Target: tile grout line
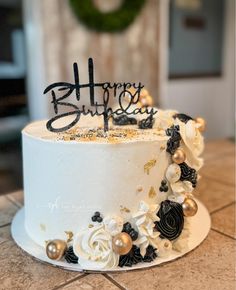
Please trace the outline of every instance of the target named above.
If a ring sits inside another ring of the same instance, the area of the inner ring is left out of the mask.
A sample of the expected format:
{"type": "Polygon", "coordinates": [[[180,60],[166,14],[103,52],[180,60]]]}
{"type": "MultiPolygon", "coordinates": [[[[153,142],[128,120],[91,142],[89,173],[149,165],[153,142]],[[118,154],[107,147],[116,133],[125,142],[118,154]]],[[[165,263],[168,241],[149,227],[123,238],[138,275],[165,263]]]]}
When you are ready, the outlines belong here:
{"type": "Polygon", "coordinates": [[[20,205],[11,198],[10,197],[6,195],[6,197],[5,195],[6,199],[16,206],[19,210],[23,205],[20,206],[20,205]]]}
{"type": "Polygon", "coordinates": [[[11,222],[7,223],[2,225],[0,225],[0,228],[4,228],[4,227],[12,225],[11,224],[11,222]]]}
{"type": "Polygon", "coordinates": [[[213,181],[224,184],[225,185],[234,187],[236,185],[233,183],[229,182],[225,181],[227,182],[223,181],[220,181],[216,178],[208,175],[204,173],[205,174],[200,174],[202,178],[206,178],[210,180],[211,181],[213,181]]]}
{"type": "Polygon", "coordinates": [[[230,202],[230,203],[225,205],[220,208],[216,209],[211,212],[210,211],[210,215],[217,213],[217,212],[226,208],[230,206],[231,206],[236,203],[235,201],[234,201],[230,202]]]}
{"type": "Polygon", "coordinates": [[[103,276],[113,284],[118,287],[118,288],[122,290],[126,290],[126,288],[125,288],[121,285],[115,280],[107,274],[102,274],[103,276]]]}
{"type": "Polygon", "coordinates": [[[70,284],[85,277],[89,275],[90,274],[84,273],[80,275],[79,275],[74,278],[69,280],[66,282],[54,287],[54,288],[51,289],[54,290],[61,289],[61,288],[70,284]]]}
{"type": "Polygon", "coordinates": [[[219,234],[220,234],[231,239],[235,241],[236,239],[236,238],[233,237],[220,231],[216,229],[211,227],[211,231],[212,230],[218,233],[219,234]]]}

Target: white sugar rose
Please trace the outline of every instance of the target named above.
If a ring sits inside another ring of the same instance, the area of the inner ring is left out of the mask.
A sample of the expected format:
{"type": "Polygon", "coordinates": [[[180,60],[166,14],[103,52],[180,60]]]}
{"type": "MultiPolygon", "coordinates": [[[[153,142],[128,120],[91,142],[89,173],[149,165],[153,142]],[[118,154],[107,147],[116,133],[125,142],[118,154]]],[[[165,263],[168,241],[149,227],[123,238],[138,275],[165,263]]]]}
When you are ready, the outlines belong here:
{"type": "Polygon", "coordinates": [[[108,215],[108,217],[104,218],[103,222],[105,226],[105,230],[108,232],[113,236],[114,236],[122,231],[123,226],[124,222],[122,217],[117,216],[113,216],[109,217],[108,215]]]}
{"type": "Polygon", "coordinates": [[[134,220],[134,222],[139,234],[138,239],[133,243],[136,245],[140,248],[140,252],[142,256],[144,256],[146,252],[146,248],[150,245],[151,245],[155,248],[157,248],[157,241],[156,241],[160,234],[159,232],[155,231],[154,226],[155,228],[155,221],[159,221],[159,217],[155,214],[157,213],[159,209],[159,205],[155,204],[149,205],[143,201],[141,201],[139,205],[137,213],[136,213],[132,216],[134,220]]]}
{"type": "Polygon", "coordinates": [[[105,230],[105,226],[103,225],[96,226],[88,229],[81,232],[74,238],[73,249],[75,254],[79,259],[79,263],[83,269],[89,269],[98,270],[106,268],[113,268],[118,266],[119,259],[119,255],[113,252],[112,245],[112,236],[105,230]]]}
{"type": "Polygon", "coordinates": [[[201,134],[198,129],[198,124],[193,120],[189,120],[186,124],[178,119],[177,117],[175,120],[175,125],[179,125],[181,138],[182,138],[181,142],[181,146],[186,155],[186,160],[189,165],[197,170],[198,170],[202,167],[203,163],[203,159],[198,157],[202,152],[204,148],[203,136],[201,134]]]}

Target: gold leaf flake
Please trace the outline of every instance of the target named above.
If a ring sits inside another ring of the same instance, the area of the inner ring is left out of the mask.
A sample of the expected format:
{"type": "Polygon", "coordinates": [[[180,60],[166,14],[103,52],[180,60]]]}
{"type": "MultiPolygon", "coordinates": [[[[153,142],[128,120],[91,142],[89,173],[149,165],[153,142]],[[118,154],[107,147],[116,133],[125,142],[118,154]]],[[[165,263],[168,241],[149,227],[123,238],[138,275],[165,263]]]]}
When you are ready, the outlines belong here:
{"type": "Polygon", "coordinates": [[[67,236],[67,243],[72,241],[73,239],[74,234],[73,233],[72,231],[65,231],[65,233],[67,236]]]}
{"type": "Polygon", "coordinates": [[[161,145],[160,148],[161,151],[166,149],[167,148],[163,145],[161,145]]]}
{"type": "Polygon", "coordinates": [[[44,224],[40,224],[40,228],[42,232],[43,230],[45,233],[46,229],[46,225],[44,224]]]}
{"type": "Polygon", "coordinates": [[[120,207],[120,211],[126,213],[130,213],[130,211],[127,207],[121,206],[120,207]]]}
{"type": "Polygon", "coordinates": [[[153,159],[149,161],[144,165],[144,172],[148,174],[149,175],[151,168],[155,166],[156,162],[157,162],[156,159],[153,159]]]}
{"type": "Polygon", "coordinates": [[[149,198],[153,198],[156,197],[156,192],[153,186],[152,186],[149,191],[148,196],[149,194],[149,198]]]}
{"type": "Polygon", "coordinates": [[[93,224],[89,224],[88,227],[91,228],[95,226],[93,224]]]}
{"type": "Polygon", "coordinates": [[[142,192],[143,191],[143,187],[142,186],[138,186],[136,190],[138,192],[142,192]]]}

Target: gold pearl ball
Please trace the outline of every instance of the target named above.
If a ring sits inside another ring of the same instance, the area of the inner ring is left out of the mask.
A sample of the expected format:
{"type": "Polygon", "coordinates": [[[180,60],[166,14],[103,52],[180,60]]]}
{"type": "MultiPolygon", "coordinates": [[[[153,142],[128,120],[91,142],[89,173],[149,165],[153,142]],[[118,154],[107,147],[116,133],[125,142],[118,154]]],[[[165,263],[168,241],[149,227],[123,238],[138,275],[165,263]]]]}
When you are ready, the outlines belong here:
{"type": "Polygon", "coordinates": [[[114,252],[120,255],[125,255],[129,253],[132,247],[132,240],[130,236],[127,233],[123,232],[118,234],[113,237],[112,245],[113,249],[114,252]]]}
{"type": "Polygon", "coordinates": [[[180,148],[176,150],[172,157],[172,161],[177,164],[180,164],[184,162],[186,158],[186,156],[185,152],[181,149],[180,148]]]}
{"type": "Polygon", "coordinates": [[[46,253],[49,258],[53,260],[60,260],[64,254],[67,247],[67,245],[65,241],[57,239],[51,241],[49,241],[46,246],[46,253]]]}
{"type": "Polygon", "coordinates": [[[184,216],[189,217],[193,216],[197,213],[198,209],[198,205],[197,204],[194,200],[190,198],[186,198],[182,204],[182,205],[184,216]]]}
{"type": "Polygon", "coordinates": [[[145,96],[140,99],[141,106],[144,107],[153,106],[153,98],[149,95],[145,96]]]}
{"type": "Polygon", "coordinates": [[[199,117],[195,119],[196,122],[199,126],[198,130],[201,132],[205,131],[206,127],[206,123],[204,119],[200,117],[199,117]]]}

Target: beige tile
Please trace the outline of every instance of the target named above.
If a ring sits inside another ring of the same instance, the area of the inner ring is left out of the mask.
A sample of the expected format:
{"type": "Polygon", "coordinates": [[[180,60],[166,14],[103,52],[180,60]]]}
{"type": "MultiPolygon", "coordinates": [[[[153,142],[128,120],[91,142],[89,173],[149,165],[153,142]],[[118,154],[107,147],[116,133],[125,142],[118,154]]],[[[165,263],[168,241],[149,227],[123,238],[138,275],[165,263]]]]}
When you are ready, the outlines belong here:
{"type": "Polygon", "coordinates": [[[81,278],[59,289],[71,290],[78,289],[95,290],[93,289],[111,290],[115,290],[120,289],[110,281],[102,275],[100,274],[90,274],[86,276],[81,278]]]}
{"type": "Polygon", "coordinates": [[[11,225],[7,225],[7,226],[0,227],[0,239],[7,240],[12,240],[11,233],[11,225]]]}
{"type": "Polygon", "coordinates": [[[207,239],[196,249],[185,256],[177,260],[158,267],[145,270],[116,274],[108,274],[112,277],[120,284],[124,287],[130,290],[147,289],[152,290],[156,289],[160,290],[173,289],[177,290],[182,289],[194,290],[199,289],[203,290],[216,289],[224,290],[223,289],[231,290],[235,289],[234,272],[235,261],[234,257],[235,241],[218,233],[211,231],[211,232],[207,239]]]}
{"type": "Polygon", "coordinates": [[[202,176],[202,177],[199,181],[197,186],[193,193],[196,198],[203,202],[210,212],[214,211],[223,207],[231,203],[235,200],[235,190],[233,186],[222,183],[208,178],[204,176],[202,176]]]}
{"type": "Polygon", "coordinates": [[[208,141],[206,142],[204,151],[203,156],[206,161],[214,159],[218,156],[222,156],[227,154],[231,154],[233,156],[235,153],[235,143],[229,140],[221,139],[223,140],[218,140],[208,141]]]}
{"type": "Polygon", "coordinates": [[[24,197],[23,192],[21,189],[20,191],[16,191],[6,195],[6,197],[19,207],[22,207],[24,204],[24,197]]]}
{"type": "Polygon", "coordinates": [[[235,204],[233,204],[217,212],[212,214],[212,228],[217,230],[234,238],[236,238],[235,229],[235,204]]]}
{"type": "Polygon", "coordinates": [[[211,179],[227,184],[234,186],[235,182],[235,160],[233,155],[231,154],[227,154],[229,155],[224,155],[220,157],[216,156],[215,155],[215,159],[208,161],[206,161],[204,166],[203,167],[200,171],[200,175],[211,178],[211,179]]]}
{"type": "Polygon", "coordinates": [[[17,289],[38,290],[42,289],[45,290],[50,289],[80,275],[79,273],[66,271],[40,262],[35,260],[27,254],[17,247],[13,241],[8,241],[0,244],[0,284],[0,288],[5,290],[10,289],[17,289]]]}
{"type": "Polygon", "coordinates": [[[0,226],[10,223],[12,219],[15,214],[19,209],[19,208],[10,201],[4,196],[0,196],[0,226]]]}

